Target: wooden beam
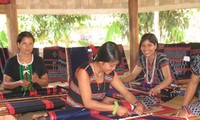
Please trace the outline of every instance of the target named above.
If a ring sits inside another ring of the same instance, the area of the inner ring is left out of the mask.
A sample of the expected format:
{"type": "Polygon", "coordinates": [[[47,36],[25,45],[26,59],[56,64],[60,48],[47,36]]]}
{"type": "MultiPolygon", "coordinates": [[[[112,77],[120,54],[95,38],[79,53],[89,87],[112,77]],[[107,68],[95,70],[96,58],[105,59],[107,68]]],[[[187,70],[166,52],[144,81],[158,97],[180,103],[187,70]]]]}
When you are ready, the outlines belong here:
{"type": "Polygon", "coordinates": [[[5,14],[6,10],[5,12],[5,6],[7,5],[0,5],[0,14],[5,14]]]}
{"type": "Polygon", "coordinates": [[[130,38],[129,36],[130,42],[130,70],[132,71],[136,64],[138,57],[139,47],[138,32],[138,0],[129,0],[128,4],[129,14],[129,24],[130,36],[129,34],[130,38]]]}
{"type": "Polygon", "coordinates": [[[9,57],[10,57],[14,55],[18,52],[17,42],[16,38],[17,39],[18,32],[18,28],[17,13],[16,4],[16,0],[12,0],[10,4],[6,5],[6,12],[7,22],[8,38],[8,49],[9,57]]]}

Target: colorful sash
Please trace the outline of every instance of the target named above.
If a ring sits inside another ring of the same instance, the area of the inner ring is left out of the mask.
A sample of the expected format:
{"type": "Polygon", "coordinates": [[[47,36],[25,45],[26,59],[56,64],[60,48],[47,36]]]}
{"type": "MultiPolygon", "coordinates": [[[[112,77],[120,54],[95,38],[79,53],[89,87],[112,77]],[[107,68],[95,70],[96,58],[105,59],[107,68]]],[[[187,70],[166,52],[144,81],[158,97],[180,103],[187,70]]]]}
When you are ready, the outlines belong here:
{"type": "Polygon", "coordinates": [[[33,75],[32,68],[32,64],[30,65],[21,65],[20,63],[19,68],[20,76],[20,80],[26,80],[30,82],[30,85],[26,88],[21,88],[22,91],[31,90],[33,90],[34,89],[32,81],[32,73],[33,75]]]}

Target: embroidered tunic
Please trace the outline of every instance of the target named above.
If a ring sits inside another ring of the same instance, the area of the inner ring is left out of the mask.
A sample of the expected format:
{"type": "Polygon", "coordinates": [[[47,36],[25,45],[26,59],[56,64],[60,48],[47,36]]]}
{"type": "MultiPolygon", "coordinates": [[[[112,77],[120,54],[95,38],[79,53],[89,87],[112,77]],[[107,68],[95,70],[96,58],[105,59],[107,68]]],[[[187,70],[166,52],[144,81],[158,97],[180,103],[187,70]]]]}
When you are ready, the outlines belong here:
{"type": "MultiPolygon", "coordinates": [[[[87,72],[90,79],[90,84],[92,95],[92,99],[99,101],[102,101],[104,98],[106,93],[109,89],[110,84],[114,77],[114,72],[111,72],[109,75],[105,74],[104,77],[104,81],[101,83],[97,83],[94,73],[90,65],[90,63],[86,63],[82,65],[76,70],[84,69],[87,72]]],[[[67,99],[68,105],[66,105],[66,109],[68,109],[72,107],[84,107],[83,104],[82,97],[81,99],[80,91],[78,86],[78,82],[75,76],[74,78],[70,83],[70,88],[67,99]]]]}
{"type": "MultiPolygon", "coordinates": [[[[160,84],[165,79],[163,74],[162,72],[162,68],[168,65],[169,65],[169,60],[165,54],[158,52],[157,51],[157,56],[154,58],[156,58],[155,65],[155,70],[150,69],[154,67],[149,63],[148,64],[147,62],[148,66],[146,66],[146,57],[144,55],[140,56],[138,61],[137,65],[142,68],[142,72],[144,73],[144,80],[143,82],[145,89],[149,90],[153,87],[160,84]],[[145,75],[147,74],[147,70],[145,69],[148,69],[148,81],[151,81],[151,78],[153,81],[151,82],[153,83],[148,84],[146,80],[146,76],[145,75]],[[154,73],[151,72],[154,71],[154,73]],[[153,79],[152,78],[153,77],[153,79]]],[[[164,101],[167,101],[173,98],[177,94],[172,94],[170,93],[174,91],[168,90],[170,91],[161,90],[161,94],[163,94],[169,96],[170,94],[170,97],[166,98],[165,97],[160,99],[156,98],[157,97],[147,96],[146,95],[144,96],[142,95],[136,96],[137,99],[142,101],[147,109],[157,104],[159,104],[164,101]]],[[[171,70],[171,75],[173,80],[174,79],[175,84],[176,82],[175,78],[171,70]]]]}
{"type": "MultiPolygon", "coordinates": [[[[22,64],[19,63],[17,59],[17,55],[14,56],[7,60],[4,71],[4,75],[5,74],[11,77],[13,81],[19,81],[17,80],[27,79],[32,80],[31,75],[31,74],[36,73],[39,77],[39,78],[46,73],[47,73],[47,69],[42,58],[36,55],[33,55],[33,59],[32,63],[28,64],[26,69],[22,64]],[[29,75],[30,73],[30,77],[29,75]]],[[[42,87],[36,83],[32,83],[32,87],[29,89],[39,89],[42,87]]],[[[20,87],[22,86],[18,87],[12,90],[14,91],[18,91],[25,90],[20,87]]]]}
{"type": "MultiPolygon", "coordinates": [[[[157,55],[155,67],[155,72],[153,78],[154,78],[153,80],[153,84],[158,84],[165,80],[164,76],[162,72],[162,68],[168,65],[169,65],[169,60],[165,54],[161,53],[158,52],[157,55]]],[[[146,66],[146,57],[143,55],[140,57],[139,58],[137,65],[141,67],[142,67],[143,71],[144,75],[145,74],[147,73],[146,66]]],[[[149,62],[147,68],[149,69],[149,73],[148,75],[149,81],[152,77],[152,69],[149,68],[151,67],[150,64],[149,62]]],[[[173,74],[171,73],[172,78],[174,78],[173,74]]],[[[146,82],[145,80],[144,82],[146,82]]]]}

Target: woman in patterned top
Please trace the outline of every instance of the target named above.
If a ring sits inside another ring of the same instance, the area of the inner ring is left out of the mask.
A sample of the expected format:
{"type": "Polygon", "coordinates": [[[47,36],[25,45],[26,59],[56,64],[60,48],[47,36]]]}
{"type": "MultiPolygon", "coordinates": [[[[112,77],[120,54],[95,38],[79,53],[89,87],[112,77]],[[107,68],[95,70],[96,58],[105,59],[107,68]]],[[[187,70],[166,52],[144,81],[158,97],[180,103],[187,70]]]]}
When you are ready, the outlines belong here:
{"type": "MultiPolygon", "coordinates": [[[[123,78],[122,79],[123,82],[130,82],[135,80],[138,75],[142,72],[144,73],[143,79],[144,78],[143,84],[146,86],[150,87],[149,94],[149,96],[142,97],[142,101],[145,103],[147,108],[151,107],[155,104],[159,103],[161,102],[154,97],[151,96],[154,96],[161,92],[162,89],[164,89],[169,86],[172,82],[173,81],[171,72],[170,70],[169,61],[166,55],[157,51],[158,47],[158,41],[155,35],[151,33],[147,33],[142,36],[139,47],[140,47],[140,51],[142,54],[139,58],[137,64],[133,70],[131,74],[123,78]]],[[[139,98],[141,99],[141,95],[139,98]]]]}
{"type": "Polygon", "coordinates": [[[188,85],[187,86],[186,93],[184,97],[183,103],[180,110],[178,111],[177,115],[180,116],[186,117],[195,116],[199,116],[200,114],[200,91],[197,90],[197,89],[200,84],[199,85],[200,75],[200,56],[196,56],[194,60],[191,60],[191,70],[192,72],[191,79],[188,85]],[[189,103],[191,103],[193,96],[194,98],[195,93],[196,89],[198,93],[197,94],[198,100],[192,104],[189,103]]]}
{"type": "Polygon", "coordinates": [[[5,66],[3,78],[3,85],[4,89],[16,91],[24,91],[24,94],[26,90],[28,90],[39,89],[48,85],[48,78],[47,69],[42,58],[36,55],[32,54],[34,46],[34,42],[35,40],[33,36],[30,32],[24,31],[19,34],[17,38],[17,42],[19,49],[19,53],[16,55],[8,59],[5,66]]]}
{"type": "Polygon", "coordinates": [[[131,114],[129,110],[126,108],[122,106],[116,107],[114,104],[107,101],[105,95],[108,90],[110,85],[118,91],[124,96],[125,100],[136,106],[135,112],[138,114],[142,114],[144,110],[144,106],[139,102],[137,100],[125,87],[118,77],[117,73],[114,71],[119,63],[119,62],[121,58],[121,54],[116,44],[112,42],[106,42],[99,48],[98,53],[94,61],[87,63],[81,65],[76,71],[75,76],[71,82],[70,83],[70,88],[67,99],[68,104],[66,105],[66,109],[68,109],[76,107],[86,108],[99,111],[115,111],[117,115],[122,116],[126,116],[131,114]]]}

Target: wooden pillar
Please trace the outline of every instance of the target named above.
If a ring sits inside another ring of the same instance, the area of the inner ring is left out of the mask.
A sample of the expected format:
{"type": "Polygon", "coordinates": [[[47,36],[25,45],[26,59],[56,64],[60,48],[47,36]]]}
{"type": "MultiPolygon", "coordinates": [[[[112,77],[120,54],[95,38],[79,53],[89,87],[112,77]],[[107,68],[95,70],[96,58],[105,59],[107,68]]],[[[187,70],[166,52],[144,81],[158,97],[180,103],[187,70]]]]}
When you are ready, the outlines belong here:
{"type": "Polygon", "coordinates": [[[14,55],[18,52],[17,42],[16,38],[17,40],[18,30],[18,26],[17,15],[16,0],[11,0],[11,3],[7,5],[6,6],[6,11],[7,23],[8,39],[8,49],[9,57],[13,56],[14,55]]]}
{"type": "Polygon", "coordinates": [[[138,32],[138,0],[129,0],[128,4],[129,14],[129,26],[130,34],[129,32],[130,38],[129,36],[130,42],[130,70],[132,71],[136,64],[138,57],[139,47],[138,32]]]}

